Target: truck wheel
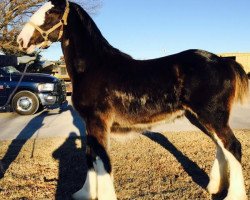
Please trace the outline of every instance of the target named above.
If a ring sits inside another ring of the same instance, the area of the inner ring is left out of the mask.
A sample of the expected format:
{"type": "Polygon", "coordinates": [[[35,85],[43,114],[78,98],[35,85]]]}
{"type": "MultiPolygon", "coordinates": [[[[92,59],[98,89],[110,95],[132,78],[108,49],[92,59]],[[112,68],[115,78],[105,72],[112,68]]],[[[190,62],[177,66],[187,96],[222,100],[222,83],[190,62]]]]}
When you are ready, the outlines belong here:
{"type": "Polygon", "coordinates": [[[12,100],[12,107],[15,112],[21,115],[31,115],[37,112],[37,111],[39,107],[39,100],[37,96],[33,93],[29,91],[21,91],[16,94],[15,95],[12,100]]]}

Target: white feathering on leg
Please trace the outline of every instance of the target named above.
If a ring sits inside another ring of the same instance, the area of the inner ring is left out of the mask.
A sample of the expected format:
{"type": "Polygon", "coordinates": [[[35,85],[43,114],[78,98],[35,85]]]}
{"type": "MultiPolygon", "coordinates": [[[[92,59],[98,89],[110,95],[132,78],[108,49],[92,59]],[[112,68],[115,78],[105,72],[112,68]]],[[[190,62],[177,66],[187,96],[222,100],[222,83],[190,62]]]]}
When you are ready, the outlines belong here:
{"type": "Polygon", "coordinates": [[[209,183],[207,187],[208,192],[211,194],[217,194],[219,192],[220,182],[221,176],[220,178],[219,166],[219,162],[217,158],[216,158],[213,165],[210,173],[210,177],[208,178],[210,178],[209,183]]]}
{"type": "Polygon", "coordinates": [[[247,199],[244,182],[244,178],[243,176],[241,163],[228,151],[226,149],[222,150],[224,151],[226,158],[228,161],[229,166],[230,170],[230,185],[228,190],[228,194],[225,200],[235,200],[233,199],[242,200],[247,200],[247,199]]]}
{"type": "Polygon", "coordinates": [[[73,199],[80,200],[84,200],[97,199],[97,175],[94,169],[90,169],[92,170],[88,170],[86,180],[84,186],[79,191],[72,195],[73,199]]]}
{"type": "Polygon", "coordinates": [[[227,171],[228,173],[227,163],[225,159],[225,157],[220,146],[217,145],[217,147],[216,158],[212,167],[210,175],[210,179],[207,189],[210,194],[216,194],[220,192],[225,188],[228,186],[228,176],[227,171]]]}
{"type": "Polygon", "coordinates": [[[98,200],[117,200],[114,187],[112,179],[110,174],[105,170],[104,165],[102,161],[99,157],[97,157],[95,163],[94,161],[94,166],[95,170],[97,173],[97,181],[98,187],[97,185],[98,191],[98,200]]]}
{"type": "Polygon", "coordinates": [[[216,136],[215,137],[215,138],[220,147],[221,147],[226,159],[227,160],[230,174],[230,180],[228,192],[227,197],[223,200],[247,200],[247,197],[245,187],[244,180],[241,163],[237,160],[233,154],[226,149],[225,149],[223,144],[221,140],[216,136]]]}

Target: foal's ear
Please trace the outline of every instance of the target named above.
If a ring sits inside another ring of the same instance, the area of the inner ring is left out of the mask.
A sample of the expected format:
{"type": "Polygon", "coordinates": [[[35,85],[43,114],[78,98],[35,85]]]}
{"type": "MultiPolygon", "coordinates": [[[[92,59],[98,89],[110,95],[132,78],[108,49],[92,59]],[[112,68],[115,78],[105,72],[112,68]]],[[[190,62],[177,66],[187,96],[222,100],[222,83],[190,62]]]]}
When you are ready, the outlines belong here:
{"type": "Polygon", "coordinates": [[[67,0],[48,0],[55,6],[65,5],[66,1],[67,0]]]}

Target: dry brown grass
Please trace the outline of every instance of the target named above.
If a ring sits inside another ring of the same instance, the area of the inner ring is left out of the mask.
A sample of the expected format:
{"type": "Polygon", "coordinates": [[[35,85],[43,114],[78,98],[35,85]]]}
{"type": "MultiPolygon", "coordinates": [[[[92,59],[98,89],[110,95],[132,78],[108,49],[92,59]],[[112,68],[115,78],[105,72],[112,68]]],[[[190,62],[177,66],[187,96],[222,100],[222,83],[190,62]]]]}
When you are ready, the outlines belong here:
{"type": "MultiPolygon", "coordinates": [[[[165,138],[160,134],[149,134],[130,140],[119,142],[112,140],[111,156],[115,180],[115,186],[117,193],[119,199],[182,199],[212,199],[204,188],[208,180],[208,174],[214,158],[214,144],[203,134],[199,132],[181,132],[179,133],[164,133],[165,138]]],[[[0,199],[64,199],[70,199],[71,194],[77,191],[81,187],[84,182],[85,177],[85,161],[80,138],[52,138],[48,139],[31,139],[27,141],[0,141],[0,158],[4,158],[5,167],[9,166],[4,176],[0,181],[0,199]]],[[[248,198],[250,198],[250,130],[236,131],[236,135],[242,143],[243,149],[243,166],[248,198]]]]}

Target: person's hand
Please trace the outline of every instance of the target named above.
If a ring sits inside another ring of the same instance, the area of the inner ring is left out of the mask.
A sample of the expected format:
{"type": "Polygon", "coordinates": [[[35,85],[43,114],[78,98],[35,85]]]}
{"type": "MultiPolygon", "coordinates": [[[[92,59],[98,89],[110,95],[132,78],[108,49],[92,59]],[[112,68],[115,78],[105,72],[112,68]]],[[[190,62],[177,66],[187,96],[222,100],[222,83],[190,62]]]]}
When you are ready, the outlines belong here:
{"type": "Polygon", "coordinates": [[[36,57],[24,56],[20,57],[17,57],[18,64],[23,64],[27,63],[31,61],[33,61],[37,58],[36,57]]]}

